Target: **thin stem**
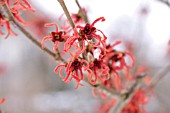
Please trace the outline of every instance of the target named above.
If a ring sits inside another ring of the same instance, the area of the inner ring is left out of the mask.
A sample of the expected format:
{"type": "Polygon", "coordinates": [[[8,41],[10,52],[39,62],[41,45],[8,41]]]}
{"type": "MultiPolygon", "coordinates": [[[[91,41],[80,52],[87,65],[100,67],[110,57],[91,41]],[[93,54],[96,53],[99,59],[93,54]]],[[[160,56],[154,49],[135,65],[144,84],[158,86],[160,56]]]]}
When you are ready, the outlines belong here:
{"type": "Polygon", "coordinates": [[[89,23],[87,15],[82,9],[81,5],[80,5],[78,0],[75,0],[76,3],[79,8],[80,11],[85,23],[89,23]]]}
{"type": "Polygon", "coordinates": [[[58,0],[58,1],[60,4],[69,22],[73,30],[75,27],[75,25],[72,19],[66,6],[64,0],[58,0]]]}
{"type": "Polygon", "coordinates": [[[2,6],[8,16],[9,21],[13,22],[14,24],[15,25],[16,25],[19,30],[30,40],[37,46],[42,50],[44,51],[56,60],[59,61],[66,63],[66,62],[61,56],[59,52],[57,50],[57,54],[54,53],[47,48],[42,49],[41,47],[41,43],[37,40],[36,41],[36,37],[35,39],[25,28],[24,30],[24,27],[19,24],[15,19],[9,9],[7,5],[6,4],[6,3],[3,5],[2,6]]]}
{"type": "Polygon", "coordinates": [[[156,73],[158,74],[154,75],[150,84],[150,85],[147,87],[152,89],[157,86],[160,81],[168,74],[170,70],[170,65],[168,61],[168,64],[164,67],[158,72],[156,73]]]}

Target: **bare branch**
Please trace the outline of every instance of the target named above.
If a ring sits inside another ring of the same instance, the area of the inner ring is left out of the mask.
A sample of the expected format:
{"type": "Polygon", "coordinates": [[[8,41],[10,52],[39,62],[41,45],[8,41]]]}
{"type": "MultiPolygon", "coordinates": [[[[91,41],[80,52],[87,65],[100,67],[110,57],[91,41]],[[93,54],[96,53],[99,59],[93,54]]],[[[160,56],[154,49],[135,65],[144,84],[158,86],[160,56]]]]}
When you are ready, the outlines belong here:
{"type": "Polygon", "coordinates": [[[163,68],[158,72],[157,73],[157,74],[153,76],[152,81],[148,87],[149,88],[153,89],[153,88],[157,86],[160,81],[169,73],[170,69],[170,64],[168,63],[165,67],[161,67],[163,68]]]}

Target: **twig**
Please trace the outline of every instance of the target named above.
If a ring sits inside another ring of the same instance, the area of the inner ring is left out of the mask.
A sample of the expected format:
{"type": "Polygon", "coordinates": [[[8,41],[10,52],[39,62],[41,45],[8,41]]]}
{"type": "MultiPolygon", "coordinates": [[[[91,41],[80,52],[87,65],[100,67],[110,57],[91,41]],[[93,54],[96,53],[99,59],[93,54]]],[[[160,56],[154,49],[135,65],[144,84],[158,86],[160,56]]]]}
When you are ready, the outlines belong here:
{"type": "Polygon", "coordinates": [[[158,72],[156,73],[158,74],[154,75],[150,84],[148,87],[149,88],[154,89],[152,88],[156,87],[159,82],[169,73],[170,69],[170,64],[169,63],[158,72]]]}
{"type": "Polygon", "coordinates": [[[47,48],[42,49],[41,47],[41,43],[37,40],[36,39],[36,38],[31,35],[23,26],[20,26],[22,25],[18,23],[13,16],[8,7],[6,4],[6,3],[3,5],[1,5],[8,16],[7,19],[8,17],[9,21],[13,22],[23,34],[37,46],[42,50],[43,50],[52,57],[56,60],[59,61],[66,63],[67,62],[63,59],[58,51],[57,52],[56,54],[51,51],[47,48]]]}
{"type": "Polygon", "coordinates": [[[58,1],[63,9],[64,12],[73,30],[75,27],[75,25],[72,19],[66,6],[64,2],[64,0],[58,0],[58,1]]]}
{"type": "Polygon", "coordinates": [[[76,3],[79,8],[80,11],[85,23],[89,23],[88,18],[86,12],[83,11],[81,5],[80,5],[78,0],[75,0],[76,3]]]}

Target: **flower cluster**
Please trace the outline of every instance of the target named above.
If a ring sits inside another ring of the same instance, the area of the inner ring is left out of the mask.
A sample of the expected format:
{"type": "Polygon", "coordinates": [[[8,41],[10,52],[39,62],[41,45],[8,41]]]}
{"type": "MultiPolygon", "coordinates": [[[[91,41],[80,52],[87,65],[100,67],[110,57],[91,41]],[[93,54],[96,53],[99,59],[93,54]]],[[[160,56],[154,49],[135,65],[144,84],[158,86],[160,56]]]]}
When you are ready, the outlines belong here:
{"type": "MultiPolygon", "coordinates": [[[[10,22],[6,19],[4,15],[0,13],[0,29],[4,27],[5,25],[7,32],[7,36],[6,34],[5,38],[8,38],[10,34],[14,34],[13,35],[17,36],[17,35],[11,28],[10,22]]],[[[4,35],[5,34],[1,31],[0,30],[0,35],[4,35]]]]}
{"type": "Polygon", "coordinates": [[[55,70],[54,70],[57,74],[59,67],[60,69],[60,74],[59,74],[61,78],[62,78],[64,82],[68,83],[73,79],[77,82],[77,86],[74,88],[77,89],[79,85],[84,86],[80,83],[83,79],[84,81],[84,76],[83,71],[86,71],[88,73],[87,76],[91,76],[91,74],[92,74],[90,69],[89,68],[89,63],[85,60],[76,59],[72,59],[71,61],[66,64],[61,65],[57,66],[55,70]],[[65,78],[62,74],[62,69],[65,68],[66,67],[66,76],[65,78]]]}
{"type": "Polygon", "coordinates": [[[54,43],[53,47],[53,51],[56,52],[59,43],[63,43],[64,45],[64,51],[70,54],[70,58],[67,63],[63,64],[61,64],[54,69],[55,73],[58,73],[59,70],[60,72],[59,74],[65,83],[69,83],[70,81],[74,79],[77,83],[76,89],[80,85],[82,85],[80,81],[87,79],[91,85],[96,85],[97,83],[101,83],[106,86],[110,82],[114,83],[114,87],[118,89],[122,88],[121,87],[120,82],[119,71],[126,70],[127,74],[129,70],[129,69],[133,67],[134,63],[134,57],[128,52],[123,52],[115,50],[114,47],[122,42],[118,41],[111,45],[106,44],[106,40],[107,38],[103,32],[99,29],[95,27],[95,24],[99,22],[100,21],[105,21],[105,17],[101,17],[99,18],[98,18],[91,24],[88,23],[83,26],[81,25],[76,25],[72,32],[72,35],[61,28],[63,30],[59,30],[58,24],[52,23],[45,24],[45,27],[54,26],[56,27],[56,30],[51,32],[50,35],[46,36],[42,39],[42,48],[44,48],[44,41],[46,40],[50,40],[54,43]],[[96,52],[94,51],[99,50],[99,56],[97,59],[95,56],[96,52]],[[126,59],[131,60],[131,64],[128,64],[126,59]],[[64,75],[65,72],[66,76],[62,76],[64,75]]]}
{"type": "MultiPolygon", "coordinates": [[[[55,27],[55,30],[50,32],[47,36],[43,37],[41,44],[37,41],[31,38],[30,39],[40,47],[44,49],[45,47],[45,41],[51,41],[53,44],[53,53],[49,49],[45,49],[45,51],[58,60],[59,58],[63,63],[64,64],[59,64],[54,70],[55,73],[59,75],[64,82],[68,84],[73,80],[76,82],[75,90],[80,86],[84,86],[81,81],[89,82],[88,83],[95,87],[92,91],[93,91],[93,95],[97,97],[99,93],[102,98],[107,98],[108,95],[105,93],[111,93],[115,91],[118,97],[122,98],[128,101],[127,105],[121,108],[120,113],[146,113],[145,109],[141,109],[147,102],[148,99],[145,91],[141,88],[135,89],[135,91],[127,92],[127,96],[123,91],[127,91],[128,87],[125,86],[130,82],[134,83],[133,82],[134,78],[138,78],[138,73],[141,73],[142,69],[137,70],[136,73],[132,76],[130,71],[133,67],[135,62],[134,56],[128,51],[121,51],[115,48],[122,43],[121,41],[117,41],[112,44],[106,44],[108,37],[103,33],[104,32],[95,26],[100,22],[105,22],[105,17],[100,17],[95,20],[91,23],[88,23],[88,20],[86,14],[87,13],[85,9],[80,7],[78,3],[78,5],[80,10],[75,14],[70,15],[64,5],[63,10],[65,7],[65,13],[69,20],[64,20],[64,25],[60,26],[56,23],[47,23],[43,26],[48,27],[55,27]],[[59,51],[59,44],[62,44],[65,53],[69,54],[69,59],[63,59],[59,51]],[[67,24],[70,22],[71,26],[67,24]],[[106,90],[110,88],[112,90],[106,90]],[[105,89],[103,91],[100,89],[105,89]]],[[[27,0],[15,0],[12,2],[8,0],[4,0],[3,2],[0,2],[1,9],[5,11],[0,11],[0,35],[4,35],[1,29],[2,28],[6,27],[7,35],[4,37],[7,38],[12,34],[16,36],[18,35],[12,30],[11,23],[12,21],[17,27],[21,28],[20,24],[24,26],[29,25],[21,16],[22,12],[27,11],[33,12],[35,11],[27,0]]],[[[110,109],[114,106],[117,100],[113,97],[107,104],[103,106],[101,112],[104,113],[108,113],[110,109]]],[[[150,84],[150,80],[151,79],[147,78],[143,80],[146,84],[146,85],[150,84]]],[[[5,98],[0,99],[0,104],[5,103],[5,98]]],[[[131,44],[127,44],[129,50],[132,50],[131,44]]],[[[4,71],[4,69],[0,67],[0,73],[4,71]]],[[[65,3],[59,1],[61,6],[65,3]]],[[[58,21],[60,21],[63,15],[61,15],[58,21]]],[[[31,36],[28,32],[28,37],[31,36]]]]}
{"type": "MultiPolygon", "coordinates": [[[[17,0],[13,3],[12,7],[10,7],[10,9],[12,13],[15,18],[16,19],[21,23],[24,25],[28,24],[27,23],[27,22],[24,21],[20,16],[23,11],[28,11],[35,12],[35,9],[33,9],[29,2],[26,0],[17,0]]],[[[10,5],[8,2],[9,7],[10,5]]]]}
{"type": "MultiPolygon", "coordinates": [[[[13,4],[11,6],[11,2],[10,4],[9,0],[5,0],[4,2],[0,3],[0,5],[2,5],[7,4],[7,5],[9,8],[12,14],[17,21],[22,24],[25,25],[27,24],[20,16],[23,11],[29,11],[33,12],[36,10],[32,8],[30,4],[27,0],[15,0],[13,4]]],[[[4,37],[6,38],[10,37],[8,36],[12,34],[16,36],[17,36],[17,32],[16,34],[11,28],[10,20],[6,18],[5,14],[2,14],[0,11],[0,29],[3,29],[1,28],[6,27],[7,35],[4,37]]],[[[5,34],[1,31],[0,30],[0,35],[4,35],[5,34]]]]}
{"type": "MultiPolygon", "coordinates": [[[[83,23],[83,15],[80,9],[77,13],[73,13],[71,16],[75,24],[83,23]]],[[[86,14],[87,13],[85,8],[82,8],[83,13],[86,14]]]]}

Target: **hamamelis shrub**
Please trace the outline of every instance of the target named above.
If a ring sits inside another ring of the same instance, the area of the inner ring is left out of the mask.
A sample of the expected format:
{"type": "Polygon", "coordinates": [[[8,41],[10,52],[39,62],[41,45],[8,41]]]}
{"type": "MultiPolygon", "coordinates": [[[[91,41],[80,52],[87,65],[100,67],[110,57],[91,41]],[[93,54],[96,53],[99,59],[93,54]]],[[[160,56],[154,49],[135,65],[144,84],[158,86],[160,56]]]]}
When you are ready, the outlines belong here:
{"type": "MultiPolygon", "coordinates": [[[[88,83],[92,88],[92,94],[96,97],[100,97],[104,102],[100,108],[101,113],[148,113],[144,107],[147,103],[150,96],[148,93],[151,93],[151,79],[146,75],[144,67],[137,65],[135,57],[130,49],[126,49],[122,51],[115,48],[119,45],[123,45],[123,43],[118,40],[109,44],[105,42],[112,36],[106,36],[104,32],[95,25],[102,26],[103,22],[108,21],[103,17],[96,17],[96,19],[91,22],[88,21],[87,9],[81,7],[78,1],[76,0],[79,10],[77,13],[69,13],[65,5],[64,0],[58,0],[64,12],[58,19],[58,21],[61,24],[55,22],[35,21],[38,24],[33,26],[37,31],[37,33],[46,32],[44,28],[55,28],[55,30],[48,31],[44,37],[42,37],[41,41],[38,41],[39,38],[34,38],[29,32],[25,30],[24,26],[28,26],[32,23],[27,22],[21,17],[21,13],[27,12],[32,13],[36,11],[31,5],[28,0],[15,0],[11,2],[10,0],[0,0],[0,36],[7,39],[10,35],[19,36],[15,31],[17,28],[28,38],[35,44],[56,60],[62,62],[54,68],[54,72],[59,75],[62,81],[68,85],[72,81],[76,81],[75,89],[86,87],[84,82],[88,83]],[[51,42],[52,48],[48,49],[46,45],[47,42],[51,42]],[[60,54],[61,53],[67,53],[68,55],[67,59],[60,54]],[[62,21],[64,14],[66,14],[67,20],[62,21]],[[137,68],[137,72],[134,72],[133,68],[137,68]],[[63,51],[59,50],[63,47],[63,51]],[[44,26],[41,25],[43,22],[44,26]],[[37,26],[40,24],[41,26],[37,26]]],[[[5,102],[5,98],[0,99],[0,104],[3,104],[5,102]]]]}

